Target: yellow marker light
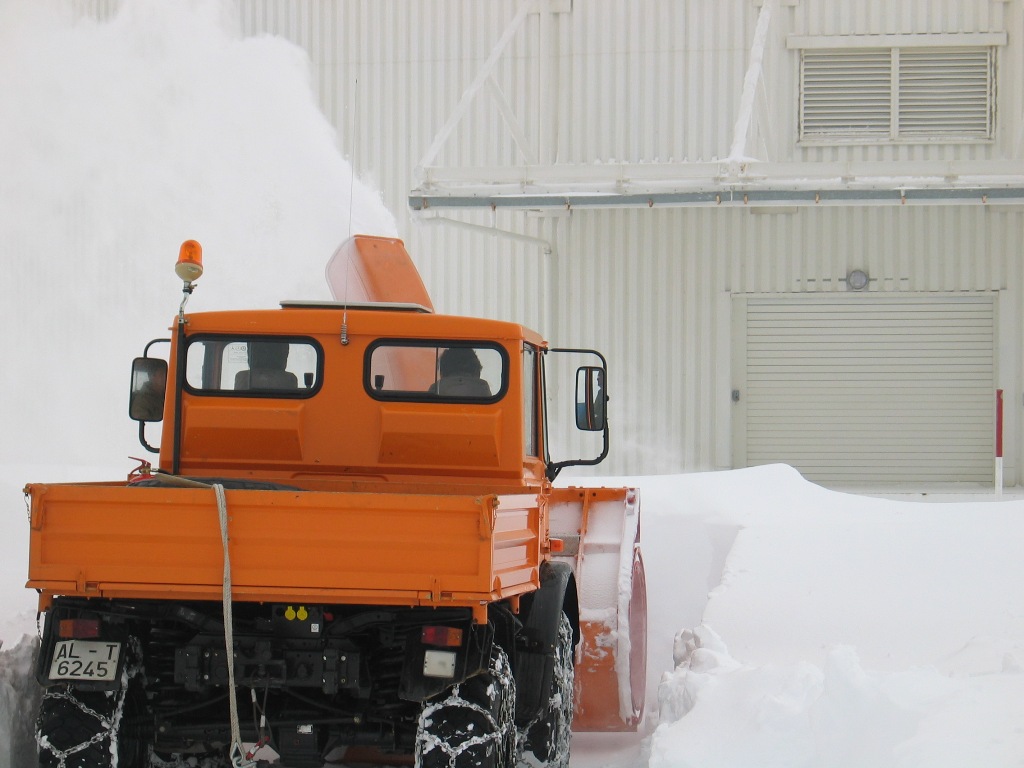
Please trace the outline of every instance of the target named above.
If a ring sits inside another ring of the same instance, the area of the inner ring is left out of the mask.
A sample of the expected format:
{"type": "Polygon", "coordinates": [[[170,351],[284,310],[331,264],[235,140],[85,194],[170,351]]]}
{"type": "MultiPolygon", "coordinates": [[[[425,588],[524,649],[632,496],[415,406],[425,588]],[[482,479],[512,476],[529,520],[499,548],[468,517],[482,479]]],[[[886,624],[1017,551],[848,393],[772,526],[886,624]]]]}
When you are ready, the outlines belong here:
{"type": "Polygon", "coordinates": [[[291,621],[295,619],[297,614],[293,607],[289,605],[285,611],[284,615],[287,620],[291,621]]]}
{"type": "Polygon", "coordinates": [[[196,240],[186,240],[181,244],[178,261],[175,266],[175,274],[185,282],[192,282],[196,280],[203,274],[202,255],[202,246],[196,240]]]}
{"type": "Polygon", "coordinates": [[[309,615],[307,610],[304,606],[300,606],[296,614],[298,619],[303,621],[307,619],[309,615]]]}

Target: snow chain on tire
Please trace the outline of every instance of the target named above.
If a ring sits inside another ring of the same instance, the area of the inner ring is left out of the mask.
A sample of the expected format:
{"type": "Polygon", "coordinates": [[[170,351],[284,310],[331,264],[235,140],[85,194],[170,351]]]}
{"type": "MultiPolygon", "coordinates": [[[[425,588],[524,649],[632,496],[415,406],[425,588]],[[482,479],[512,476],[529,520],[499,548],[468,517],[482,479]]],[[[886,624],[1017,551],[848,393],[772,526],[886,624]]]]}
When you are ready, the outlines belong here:
{"type": "Polygon", "coordinates": [[[495,644],[487,674],[473,678],[453,687],[446,698],[425,705],[420,715],[416,739],[416,766],[423,765],[423,757],[438,749],[447,757],[447,768],[462,768],[469,764],[459,759],[470,750],[493,743],[494,765],[512,768],[516,765],[517,733],[514,722],[515,684],[507,656],[503,650],[495,644]],[[480,685],[485,678],[487,695],[498,704],[497,713],[465,698],[464,689],[480,685]],[[431,730],[434,717],[443,716],[446,724],[464,715],[468,727],[455,727],[455,733],[444,735],[431,730]],[[483,727],[477,735],[467,736],[468,732],[475,730],[476,721],[482,721],[483,727]]]}
{"type": "Polygon", "coordinates": [[[109,702],[113,702],[113,710],[109,715],[97,711],[76,696],[77,691],[70,685],[55,686],[44,690],[41,705],[41,713],[47,709],[47,702],[64,701],[68,702],[73,710],[96,722],[96,731],[91,737],[81,742],[62,749],[54,745],[48,735],[41,732],[42,713],[40,723],[40,730],[37,730],[37,741],[40,753],[48,753],[56,759],[56,768],[68,768],[67,763],[68,759],[104,741],[109,741],[108,751],[112,758],[117,754],[121,720],[124,712],[124,705],[130,681],[141,672],[141,651],[137,638],[129,638],[129,656],[130,662],[125,664],[118,689],[103,697],[109,702]]]}
{"type": "MultiPolygon", "coordinates": [[[[44,750],[54,755],[57,759],[57,768],[66,768],[66,760],[73,755],[77,754],[106,739],[110,739],[113,745],[113,740],[114,717],[109,718],[102,715],[75,698],[73,690],[69,687],[51,688],[46,690],[43,695],[43,701],[62,699],[69,701],[83,713],[97,721],[97,732],[88,740],[72,746],[64,750],[59,749],[51,743],[46,735],[40,734],[38,741],[40,750],[44,750]]],[[[114,714],[118,714],[120,708],[118,705],[114,714]]],[[[115,692],[123,697],[123,691],[115,692]]]]}
{"type": "Polygon", "coordinates": [[[567,615],[561,614],[558,632],[558,645],[555,651],[555,661],[552,676],[552,685],[546,705],[522,731],[521,766],[545,766],[549,768],[569,768],[571,729],[574,711],[574,650],[572,640],[573,631],[567,615]]]}

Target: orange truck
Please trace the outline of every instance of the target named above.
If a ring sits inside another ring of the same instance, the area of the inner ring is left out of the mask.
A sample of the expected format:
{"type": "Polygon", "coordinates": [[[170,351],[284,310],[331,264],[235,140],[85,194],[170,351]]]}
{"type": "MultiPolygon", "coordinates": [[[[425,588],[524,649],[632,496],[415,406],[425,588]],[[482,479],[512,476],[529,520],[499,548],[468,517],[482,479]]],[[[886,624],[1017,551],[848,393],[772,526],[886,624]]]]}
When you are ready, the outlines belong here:
{"type": "Polygon", "coordinates": [[[36,677],[45,690],[37,723],[40,766],[90,768],[266,766],[320,768],[325,762],[414,764],[429,767],[568,765],[570,730],[635,730],[644,706],[646,613],[637,494],[633,489],[553,487],[560,468],[599,463],[608,451],[606,364],[597,351],[550,348],[539,335],[515,323],[437,315],[401,240],[356,235],[329,262],[332,302],[283,302],[280,309],[187,313],[184,307],[202,272],[202,251],[194,240],[184,243],[176,268],[185,292],[169,338],[154,340],[134,362],[128,415],[139,422],[139,441],[160,460],[142,462],[124,481],[26,485],[31,512],[29,581],[46,616],[36,677]]]}

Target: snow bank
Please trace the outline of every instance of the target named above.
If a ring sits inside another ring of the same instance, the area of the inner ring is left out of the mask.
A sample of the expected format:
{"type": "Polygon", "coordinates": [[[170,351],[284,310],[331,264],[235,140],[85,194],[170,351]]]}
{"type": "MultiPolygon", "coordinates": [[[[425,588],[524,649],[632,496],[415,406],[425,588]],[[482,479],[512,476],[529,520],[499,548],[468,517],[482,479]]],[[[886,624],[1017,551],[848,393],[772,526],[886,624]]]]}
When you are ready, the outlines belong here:
{"type": "MultiPolygon", "coordinates": [[[[653,510],[645,497],[645,541],[662,541],[674,518],[702,519],[736,533],[717,583],[705,598],[700,621],[675,634],[670,667],[658,688],[659,723],[648,745],[650,768],[774,766],[812,767],[1016,765],[1024,753],[1024,612],[1017,603],[1024,588],[1024,563],[1012,543],[1024,536],[1024,501],[936,504],[894,501],[832,492],[806,482],[790,467],[774,467],[657,479],[637,478],[642,489],[652,484],[661,503],[674,497],[673,505],[653,510]]],[[[648,551],[648,583],[662,601],[678,567],[648,551]]],[[[664,635],[652,638],[649,666],[665,671],[664,635]]],[[[675,540],[681,553],[701,548],[692,542],[675,540]]]]}
{"type": "Polygon", "coordinates": [[[34,733],[35,717],[41,692],[35,682],[33,671],[38,649],[38,639],[26,636],[12,648],[0,651],[0,766],[25,768],[36,765],[36,753],[34,733]]]}
{"type": "Polygon", "coordinates": [[[706,626],[677,635],[676,671],[666,676],[661,688],[661,718],[673,726],[659,728],[654,737],[650,766],[662,766],[840,766],[892,766],[899,746],[914,736],[923,717],[919,705],[952,692],[953,684],[937,674],[919,671],[894,676],[865,672],[853,647],[841,646],[828,651],[823,668],[805,661],[789,665],[745,666],[732,657],[722,640],[706,626]]]}
{"type": "Polygon", "coordinates": [[[912,667],[896,673],[865,669],[853,646],[836,646],[827,652],[822,667],[806,661],[783,665],[748,665],[734,659],[721,639],[710,628],[703,626],[677,635],[677,669],[666,675],[660,688],[661,724],[654,734],[649,765],[653,768],[682,768],[686,766],[776,766],[790,768],[905,766],[1017,766],[1024,744],[1018,725],[1024,713],[1024,681],[1016,668],[965,678],[950,676],[933,667],[912,667]]]}

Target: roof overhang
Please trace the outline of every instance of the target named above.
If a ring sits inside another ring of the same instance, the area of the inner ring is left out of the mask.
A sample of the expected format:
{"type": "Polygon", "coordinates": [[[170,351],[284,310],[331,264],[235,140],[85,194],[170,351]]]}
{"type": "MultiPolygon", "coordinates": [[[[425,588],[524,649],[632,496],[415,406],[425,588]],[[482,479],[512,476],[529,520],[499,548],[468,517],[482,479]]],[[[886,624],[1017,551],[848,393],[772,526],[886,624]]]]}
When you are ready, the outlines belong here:
{"type": "Polygon", "coordinates": [[[595,164],[591,166],[562,166],[478,169],[429,169],[421,172],[423,182],[409,193],[408,203],[413,210],[484,208],[531,209],[752,206],[877,205],[975,205],[1024,204],[1024,167],[1019,164],[974,163],[969,168],[944,164],[940,167],[906,163],[838,164],[595,164]]]}
{"type": "Polygon", "coordinates": [[[627,193],[533,194],[490,194],[483,192],[464,194],[434,194],[412,191],[408,203],[413,210],[463,209],[470,208],[542,209],[676,207],[757,206],[925,204],[929,205],[1002,204],[1024,204],[1024,184],[1010,187],[913,188],[909,186],[896,189],[834,189],[822,187],[802,190],[790,189],[716,189],[689,191],[627,193]]]}

